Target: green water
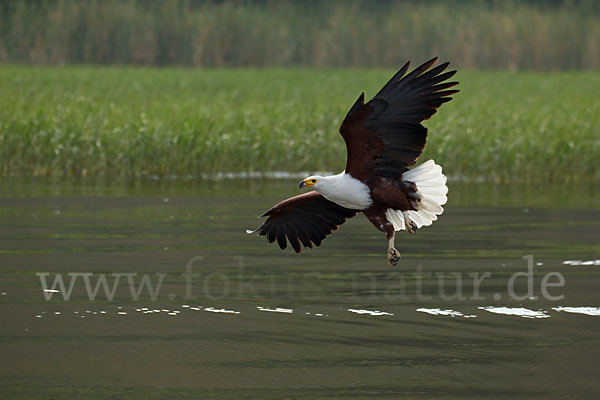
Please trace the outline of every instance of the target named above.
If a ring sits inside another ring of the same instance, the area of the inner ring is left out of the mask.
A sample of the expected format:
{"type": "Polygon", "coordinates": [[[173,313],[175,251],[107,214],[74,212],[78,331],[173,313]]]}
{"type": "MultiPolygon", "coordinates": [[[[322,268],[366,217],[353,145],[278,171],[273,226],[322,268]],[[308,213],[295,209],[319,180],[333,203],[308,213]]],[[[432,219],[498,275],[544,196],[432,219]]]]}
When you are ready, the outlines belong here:
{"type": "Polygon", "coordinates": [[[255,217],[285,196],[296,194],[296,179],[196,181],[76,181],[13,178],[0,181],[0,311],[2,316],[0,397],[14,399],[47,398],[67,399],[158,398],[239,399],[526,398],[597,398],[600,393],[597,374],[600,358],[600,316],[553,310],[558,307],[599,307],[600,257],[600,206],[594,187],[452,184],[445,213],[437,222],[413,235],[399,234],[396,244],[404,257],[394,270],[386,264],[386,239],[361,216],[351,219],[317,248],[297,255],[244,232],[260,223],[255,217]],[[67,301],[61,293],[43,293],[41,275],[50,288],[57,274],[64,278],[66,289],[74,275],[73,289],[67,301]],[[85,283],[86,276],[92,289],[102,275],[113,289],[114,273],[121,274],[111,301],[101,287],[91,301],[85,283]],[[478,307],[527,308],[536,318],[494,313],[478,307]],[[130,278],[135,290],[146,276],[156,295],[154,301],[145,286],[135,301],[128,283],[130,278]],[[528,272],[530,254],[532,293],[529,297],[528,275],[514,279],[514,299],[507,290],[512,276],[528,272]],[[439,308],[455,316],[429,314],[439,308]],[[542,292],[543,280],[555,285],[542,292]],[[479,285],[474,280],[490,273],[479,285]]]}

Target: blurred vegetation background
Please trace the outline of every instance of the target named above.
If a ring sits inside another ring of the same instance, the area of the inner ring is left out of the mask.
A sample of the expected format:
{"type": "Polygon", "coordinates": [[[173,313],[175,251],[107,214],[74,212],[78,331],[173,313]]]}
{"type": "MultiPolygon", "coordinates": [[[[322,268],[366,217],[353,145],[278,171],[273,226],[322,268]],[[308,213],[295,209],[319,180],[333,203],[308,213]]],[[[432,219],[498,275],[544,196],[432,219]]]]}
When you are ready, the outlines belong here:
{"type": "Polygon", "coordinates": [[[543,70],[596,69],[600,67],[600,2],[594,0],[494,1],[489,0],[407,1],[292,1],[114,0],[3,0],[0,4],[0,63],[167,65],[203,67],[276,66],[396,67],[409,58],[423,61],[436,54],[462,68],[475,69],[543,70]]]}
{"type": "Polygon", "coordinates": [[[344,115],[363,90],[369,99],[403,63],[411,59],[414,66],[436,55],[458,70],[461,92],[426,124],[431,133],[422,161],[433,157],[451,178],[481,181],[566,182],[600,180],[600,73],[600,1],[586,0],[505,1],[479,0],[366,1],[358,0],[319,1],[95,0],[0,0],[0,176],[173,176],[204,177],[226,172],[305,171],[341,171],[345,157],[344,143],[336,132],[344,115]]]}

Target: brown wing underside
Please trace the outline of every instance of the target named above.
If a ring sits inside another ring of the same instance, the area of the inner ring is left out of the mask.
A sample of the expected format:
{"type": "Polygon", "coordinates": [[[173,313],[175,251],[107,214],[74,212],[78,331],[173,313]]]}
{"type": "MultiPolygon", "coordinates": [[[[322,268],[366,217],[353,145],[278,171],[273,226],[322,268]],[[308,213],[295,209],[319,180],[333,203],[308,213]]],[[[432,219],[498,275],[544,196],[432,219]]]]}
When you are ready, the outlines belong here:
{"type": "Polygon", "coordinates": [[[276,240],[281,249],[285,249],[288,241],[298,254],[301,250],[301,244],[305,247],[319,246],[324,238],[349,218],[353,217],[359,211],[349,209],[338,205],[326,199],[320,194],[313,191],[284,200],[266,212],[261,216],[268,216],[267,220],[259,227],[250,233],[257,232],[261,235],[265,235],[270,243],[276,240]]]}
{"type": "Polygon", "coordinates": [[[459,90],[446,90],[459,82],[447,82],[457,71],[442,72],[448,67],[447,62],[430,69],[438,59],[434,58],[405,75],[408,70],[410,62],[406,63],[391,79],[368,103],[364,104],[364,92],[358,99],[348,113],[340,128],[340,132],[346,143],[347,153],[346,172],[359,179],[364,180],[370,176],[397,177],[414,164],[426,145],[427,129],[420,123],[432,116],[442,104],[451,100],[450,96],[459,90]]]}

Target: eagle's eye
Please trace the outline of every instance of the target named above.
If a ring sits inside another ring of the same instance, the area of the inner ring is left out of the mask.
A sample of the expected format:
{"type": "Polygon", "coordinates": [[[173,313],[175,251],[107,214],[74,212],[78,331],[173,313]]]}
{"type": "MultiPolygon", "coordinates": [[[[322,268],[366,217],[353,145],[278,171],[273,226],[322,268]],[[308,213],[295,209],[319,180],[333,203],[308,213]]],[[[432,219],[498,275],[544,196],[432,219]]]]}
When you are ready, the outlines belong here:
{"type": "Polygon", "coordinates": [[[317,181],[316,179],[311,179],[311,183],[315,184],[317,181]]]}

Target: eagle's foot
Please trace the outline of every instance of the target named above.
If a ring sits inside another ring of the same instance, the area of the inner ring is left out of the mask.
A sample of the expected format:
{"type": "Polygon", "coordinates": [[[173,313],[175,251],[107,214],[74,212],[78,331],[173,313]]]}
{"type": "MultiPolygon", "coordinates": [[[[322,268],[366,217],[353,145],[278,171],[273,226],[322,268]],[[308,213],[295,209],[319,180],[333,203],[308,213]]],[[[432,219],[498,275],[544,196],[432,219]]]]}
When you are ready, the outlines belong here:
{"type": "Polygon", "coordinates": [[[406,229],[409,234],[415,234],[418,228],[415,222],[409,219],[408,218],[406,225],[406,229]]]}
{"type": "Polygon", "coordinates": [[[407,212],[403,212],[403,214],[405,222],[405,227],[406,231],[410,234],[415,234],[418,227],[416,223],[410,218],[407,212]]]}
{"type": "Polygon", "coordinates": [[[396,249],[392,247],[388,249],[388,262],[392,267],[396,266],[401,257],[401,256],[400,252],[396,249]]]}

